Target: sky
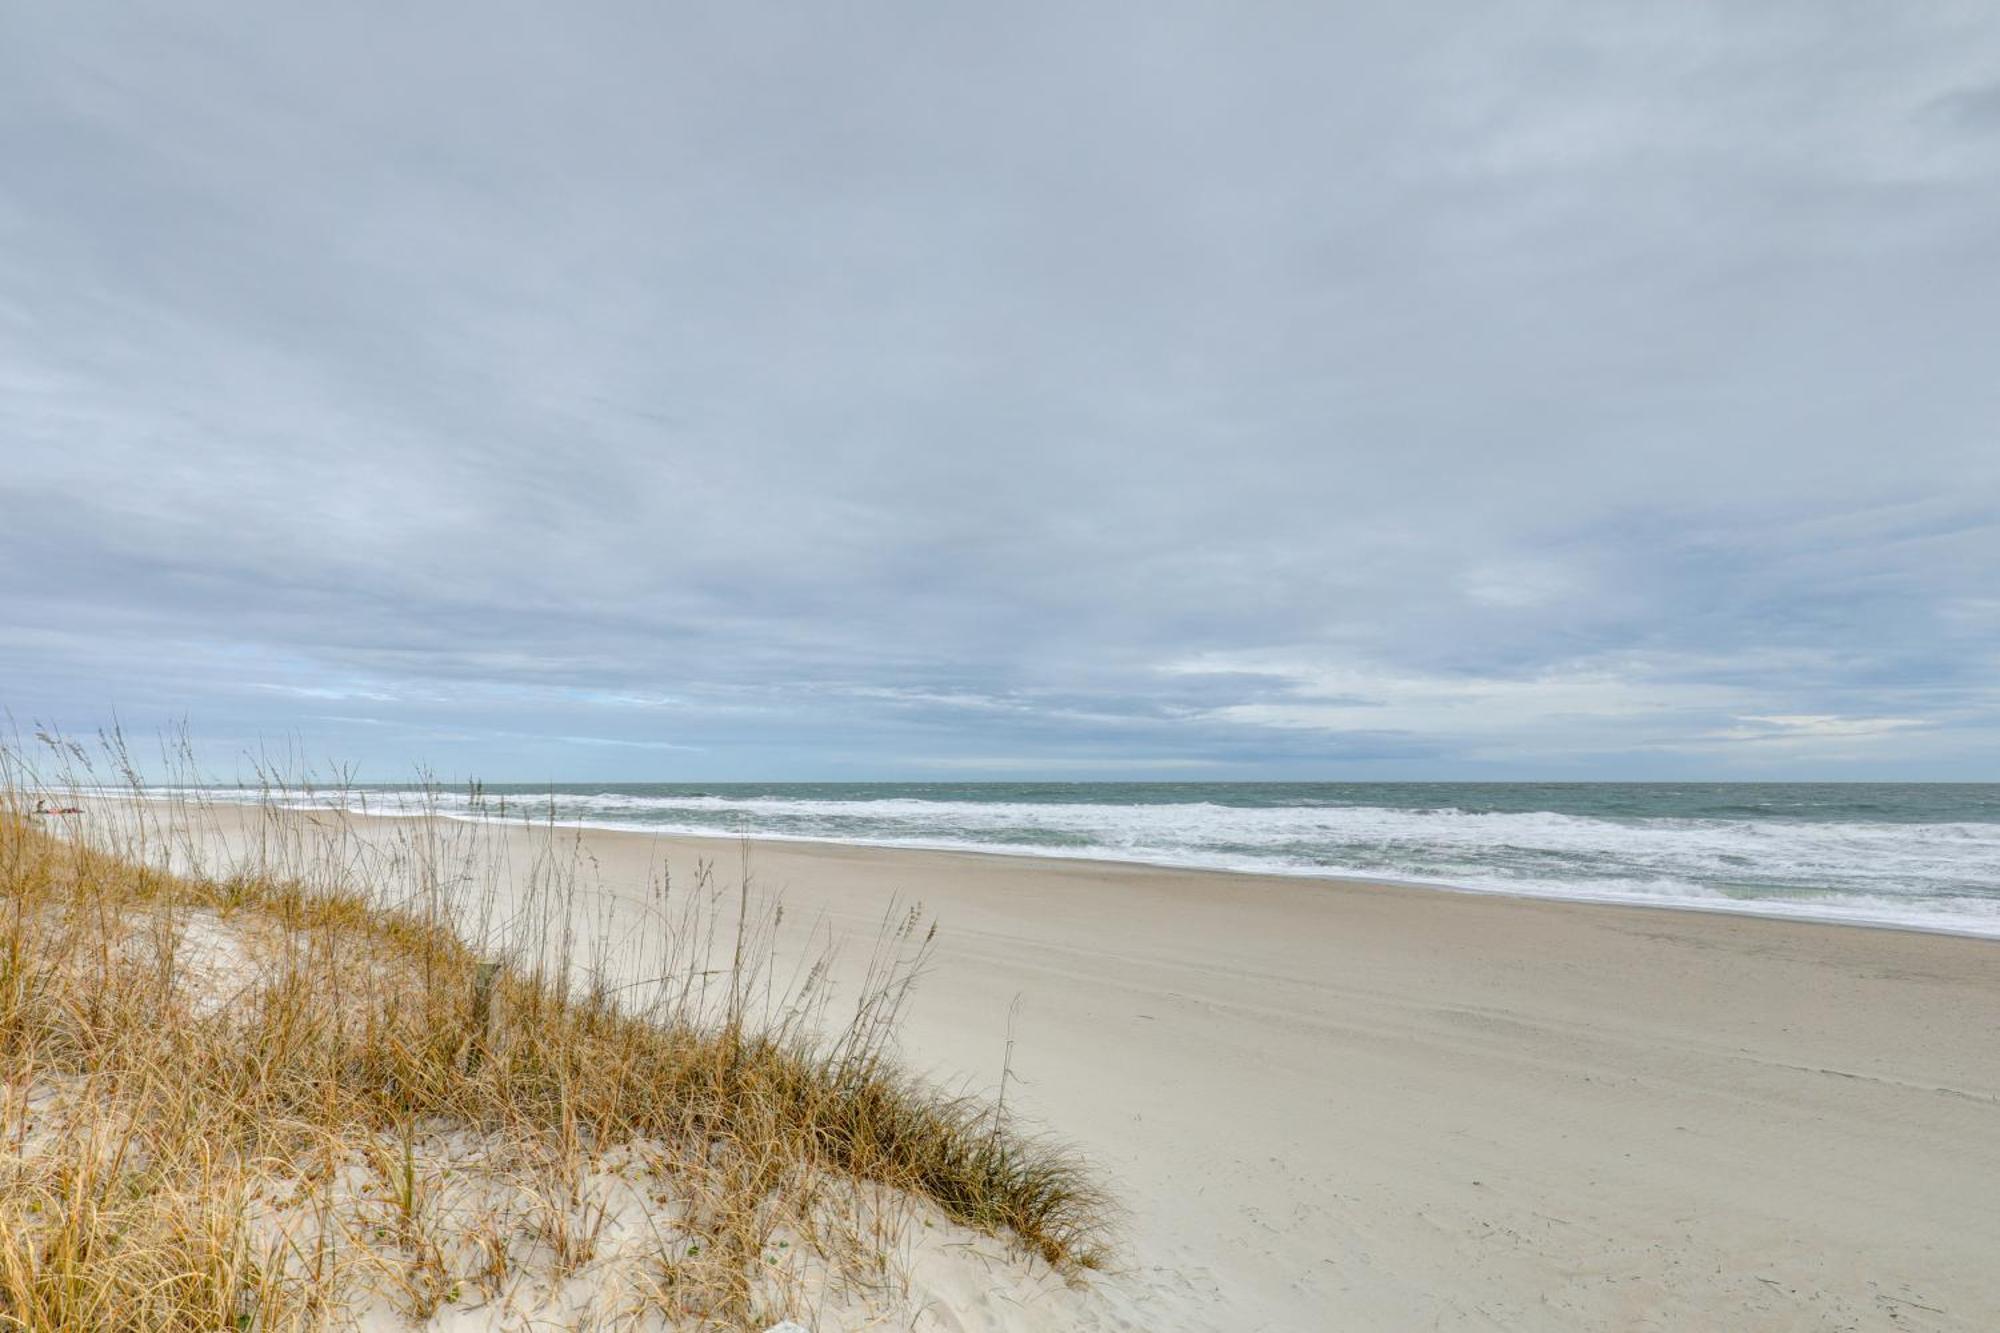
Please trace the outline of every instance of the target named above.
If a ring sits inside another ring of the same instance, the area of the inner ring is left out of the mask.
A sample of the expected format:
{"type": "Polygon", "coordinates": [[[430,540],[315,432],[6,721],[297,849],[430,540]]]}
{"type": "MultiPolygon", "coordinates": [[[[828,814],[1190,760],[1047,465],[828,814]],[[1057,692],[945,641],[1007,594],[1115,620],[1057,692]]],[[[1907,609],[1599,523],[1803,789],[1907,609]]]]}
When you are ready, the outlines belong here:
{"type": "Polygon", "coordinates": [[[389,781],[425,770],[501,781],[869,779],[2000,778],[2000,7],[1990,3],[1026,4],[102,3],[0,5],[0,700],[16,731],[183,728],[215,773],[281,751],[389,781]]]}

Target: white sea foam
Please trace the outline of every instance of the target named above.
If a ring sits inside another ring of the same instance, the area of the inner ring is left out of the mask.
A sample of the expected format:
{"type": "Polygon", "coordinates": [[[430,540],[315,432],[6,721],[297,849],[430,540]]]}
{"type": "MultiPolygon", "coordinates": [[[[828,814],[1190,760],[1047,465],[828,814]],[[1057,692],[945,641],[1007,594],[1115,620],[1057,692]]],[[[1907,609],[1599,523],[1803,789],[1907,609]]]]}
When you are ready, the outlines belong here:
{"type": "MultiPolygon", "coordinates": [[[[463,791],[366,791],[284,795],[278,803],[396,815],[432,811],[454,818],[543,819],[671,834],[724,835],[1122,860],[1162,865],[1296,875],[1355,876],[1533,896],[1687,907],[2000,935],[2000,824],[1697,818],[1612,818],[1545,811],[1497,812],[1322,804],[1246,806],[1197,801],[1152,804],[943,799],[671,795],[611,791],[477,799],[463,791]]],[[[212,799],[264,799],[263,794],[202,789],[212,799]]]]}

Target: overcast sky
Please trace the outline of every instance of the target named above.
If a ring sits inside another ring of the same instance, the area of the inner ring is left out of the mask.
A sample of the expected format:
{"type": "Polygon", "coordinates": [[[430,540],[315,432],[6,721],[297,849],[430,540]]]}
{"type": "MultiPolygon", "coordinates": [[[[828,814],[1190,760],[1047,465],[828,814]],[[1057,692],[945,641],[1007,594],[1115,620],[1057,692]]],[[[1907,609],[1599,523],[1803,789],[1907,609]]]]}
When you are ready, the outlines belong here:
{"type": "Polygon", "coordinates": [[[87,732],[116,714],[142,735],[183,714],[212,764],[274,741],[393,780],[416,765],[500,779],[1128,777],[2000,777],[2000,6],[1931,4],[996,5],[23,3],[0,6],[0,694],[16,723],[87,732]]]}

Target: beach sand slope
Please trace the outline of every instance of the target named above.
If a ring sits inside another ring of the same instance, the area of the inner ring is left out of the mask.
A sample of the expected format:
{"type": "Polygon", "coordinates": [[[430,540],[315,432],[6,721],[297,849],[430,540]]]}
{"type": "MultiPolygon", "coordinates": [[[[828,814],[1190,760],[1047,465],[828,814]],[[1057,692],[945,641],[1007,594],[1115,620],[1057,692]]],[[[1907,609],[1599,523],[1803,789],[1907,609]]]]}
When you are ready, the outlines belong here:
{"type": "MultiPolygon", "coordinates": [[[[918,901],[942,922],[939,953],[910,1010],[901,1045],[913,1067],[993,1092],[1013,1037],[1008,1105],[1085,1150],[1125,1206],[1117,1268],[1079,1292],[986,1254],[921,1256],[912,1282],[932,1300],[924,1327],[976,1329],[1992,1329],[2000,1324],[2000,956],[1993,942],[1901,931],[1096,863],[779,842],[740,845],[591,829],[578,843],[602,886],[634,903],[665,868],[686,885],[704,859],[734,877],[746,851],[757,895],[782,894],[790,932],[834,934],[858,957],[887,915],[918,901]]],[[[456,826],[501,853],[495,863],[531,865],[535,835],[517,828],[456,826]]],[[[410,821],[321,816],[361,846],[408,839],[410,821]]],[[[205,816],[241,853],[261,815],[223,811],[205,816]]]]}

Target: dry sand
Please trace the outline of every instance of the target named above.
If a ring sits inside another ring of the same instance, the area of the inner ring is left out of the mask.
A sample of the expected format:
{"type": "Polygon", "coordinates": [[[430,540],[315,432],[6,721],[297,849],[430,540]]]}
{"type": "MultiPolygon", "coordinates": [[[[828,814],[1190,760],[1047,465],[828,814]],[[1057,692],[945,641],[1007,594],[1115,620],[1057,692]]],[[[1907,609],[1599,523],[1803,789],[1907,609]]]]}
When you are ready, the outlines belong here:
{"type": "MultiPolygon", "coordinates": [[[[904,1029],[910,1064],[994,1089],[1017,996],[1010,1103],[1090,1154],[1126,1206],[1120,1269],[1081,1294],[976,1265],[934,1285],[925,1327],[976,1329],[1992,1329],[2000,1326],[2000,947],[1986,941],[1897,931],[1086,862],[768,842],[751,849],[758,888],[783,894],[792,923],[823,914],[839,934],[866,941],[895,900],[919,901],[942,922],[941,949],[904,1029]]],[[[735,875],[737,845],[591,830],[582,842],[607,887],[637,891],[664,864],[685,884],[700,857],[735,875]]],[[[349,820],[363,841],[407,835],[407,821],[349,820]]],[[[520,844],[512,859],[531,860],[527,833],[486,825],[476,837],[520,844]]]]}

